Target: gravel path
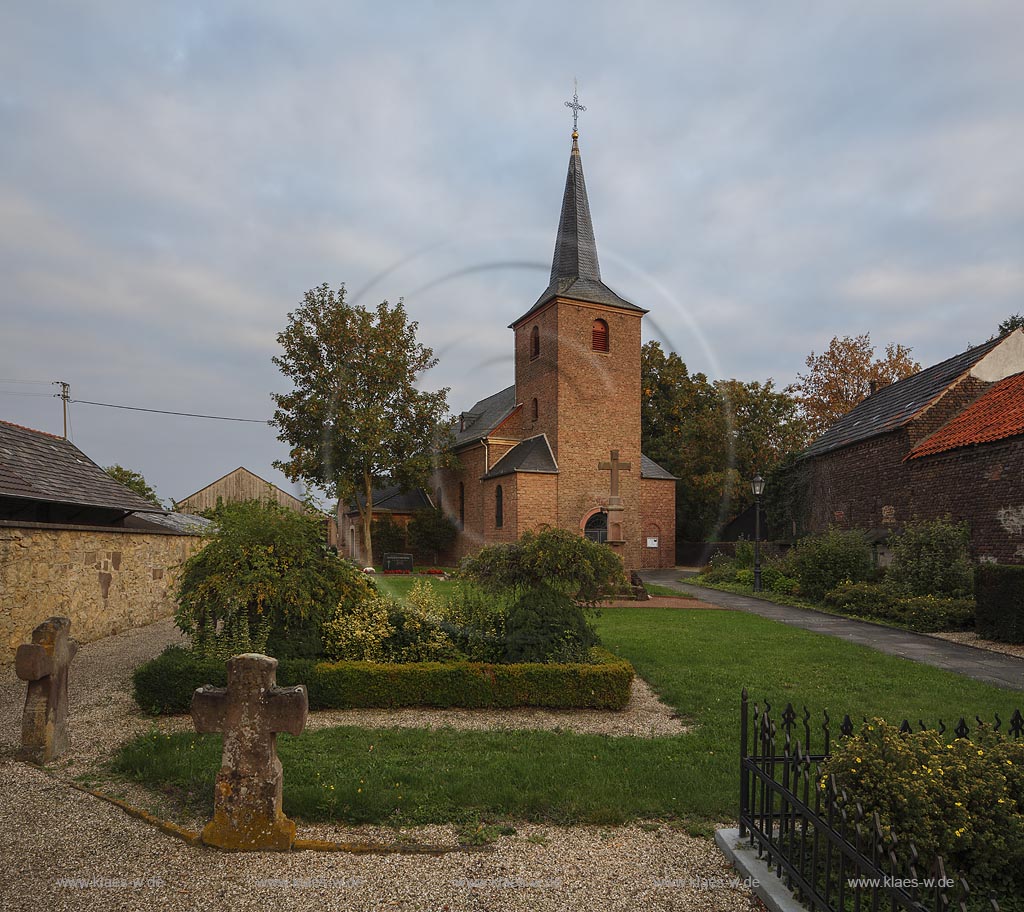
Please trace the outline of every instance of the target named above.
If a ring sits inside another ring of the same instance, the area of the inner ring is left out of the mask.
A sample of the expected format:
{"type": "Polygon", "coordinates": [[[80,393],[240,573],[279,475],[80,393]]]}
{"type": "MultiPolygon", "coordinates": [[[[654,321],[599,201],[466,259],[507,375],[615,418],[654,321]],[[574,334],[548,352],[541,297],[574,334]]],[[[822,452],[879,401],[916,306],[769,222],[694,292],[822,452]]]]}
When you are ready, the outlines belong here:
{"type": "MultiPolygon", "coordinates": [[[[0,668],[0,777],[0,827],[4,834],[5,863],[0,871],[0,908],[6,910],[138,910],[166,907],[187,910],[264,908],[268,902],[293,909],[398,910],[686,910],[699,908],[704,912],[745,912],[757,906],[708,838],[694,838],[679,829],[652,822],[625,827],[557,827],[517,824],[515,833],[480,851],[432,856],[296,852],[284,854],[225,854],[203,847],[192,847],[96,798],[67,786],[66,779],[90,768],[120,742],[153,724],[139,713],[130,697],[130,670],[179,638],[170,621],[84,645],[72,668],[72,752],[44,771],[14,760],[25,688],[8,665],[0,668]]],[[[637,687],[627,713],[567,713],[527,710],[480,713],[473,711],[349,711],[313,714],[310,728],[337,724],[570,729],[646,737],[682,731],[681,725],[645,685],[637,687]]],[[[300,838],[393,843],[397,839],[435,845],[456,846],[459,837],[455,827],[384,828],[300,825],[300,838]]],[[[187,717],[159,721],[160,728],[190,728],[187,717]]],[[[144,804],[146,793],[131,788],[136,803],[144,804]]]]}

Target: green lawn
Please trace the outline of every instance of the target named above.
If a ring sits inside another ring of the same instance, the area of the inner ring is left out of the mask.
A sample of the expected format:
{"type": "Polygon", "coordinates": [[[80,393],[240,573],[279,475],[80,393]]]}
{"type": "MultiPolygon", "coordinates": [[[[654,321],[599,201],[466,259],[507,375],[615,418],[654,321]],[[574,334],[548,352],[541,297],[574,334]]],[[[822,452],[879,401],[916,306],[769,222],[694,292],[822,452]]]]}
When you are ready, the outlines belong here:
{"type": "Polygon", "coordinates": [[[425,581],[432,585],[439,594],[445,595],[454,587],[454,582],[450,580],[444,580],[437,576],[425,575],[390,575],[378,574],[374,576],[374,581],[380,591],[391,596],[399,602],[404,602],[408,594],[416,583],[420,581],[425,581]]]}
{"type": "MultiPolygon", "coordinates": [[[[559,822],[614,823],[636,817],[681,818],[700,825],[735,819],[737,812],[738,718],[741,687],[747,686],[754,700],[770,697],[780,710],[786,701],[841,715],[954,721],[958,715],[1009,718],[1022,695],[813,633],[742,613],[631,608],[602,610],[598,625],[605,644],[632,661],[641,675],[696,728],[688,735],[650,740],[544,732],[503,733],[341,728],[279,739],[285,771],[285,811],[302,819],[420,823],[505,818],[559,822]]],[[[208,808],[219,761],[220,738],[187,734],[147,735],[129,744],[115,760],[119,772],[191,797],[208,808]]]]}

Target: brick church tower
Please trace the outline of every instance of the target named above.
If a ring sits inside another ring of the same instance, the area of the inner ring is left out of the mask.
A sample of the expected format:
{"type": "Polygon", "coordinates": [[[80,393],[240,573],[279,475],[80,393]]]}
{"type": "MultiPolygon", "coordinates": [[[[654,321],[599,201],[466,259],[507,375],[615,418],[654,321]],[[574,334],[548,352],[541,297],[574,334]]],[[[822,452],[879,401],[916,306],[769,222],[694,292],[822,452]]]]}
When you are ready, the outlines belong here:
{"type": "Polygon", "coordinates": [[[458,417],[454,447],[461,468],[437,473],[433,498],[460,525],[457,558],[491,542],[515,540],[524,531],[552,526],[574,531],[606,543],[621,555],[627,568],[674,566],[675,478],[641,454],[641,321],[646,311],[616,294],[602,280],[578,141],[574,130],[549,283],[534,305],[509,326],[514,331],[515,385],[480,401],[458,417]]]}

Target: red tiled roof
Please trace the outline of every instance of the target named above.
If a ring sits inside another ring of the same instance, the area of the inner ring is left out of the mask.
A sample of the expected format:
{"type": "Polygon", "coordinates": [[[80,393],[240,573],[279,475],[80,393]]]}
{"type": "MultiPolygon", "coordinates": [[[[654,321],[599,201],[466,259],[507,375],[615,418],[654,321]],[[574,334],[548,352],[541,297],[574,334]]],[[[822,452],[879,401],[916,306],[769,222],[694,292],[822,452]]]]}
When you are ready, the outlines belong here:
{"type": "Polygon", "coordinates": [[[967,446],[1000,440],[1024,433],[1024,373],[1019,373],[997,382],[978,399],[951,421],[919,444],[906,458],[913,459],[967,446]]]}

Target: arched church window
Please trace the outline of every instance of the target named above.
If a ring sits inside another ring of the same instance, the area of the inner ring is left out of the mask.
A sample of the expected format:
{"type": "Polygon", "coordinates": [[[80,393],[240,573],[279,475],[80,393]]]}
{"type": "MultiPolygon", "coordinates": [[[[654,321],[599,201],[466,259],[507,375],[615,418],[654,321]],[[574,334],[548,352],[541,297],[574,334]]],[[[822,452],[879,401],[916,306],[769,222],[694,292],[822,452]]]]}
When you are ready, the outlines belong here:
{"type": "Polygon", "coordinates": [[[540,353],[540,343],[539,328],[538,326],[534,326],[531,331],[530,342],[530,358],[533,359],[538,357],[540,353]]]}
{"type": "Polygon", "coordinates": [[[495,499],[495,524],[497,528],[502,528],[503,524],[503,490],[501,485],[496,486],[495,499]]]}
{"type": "Polygon", "coordinates": [[[532,399],[531,412],[532,420],[537,422],[538,418],[538,400],[536,397],[532,399]]]}
{"type": "Polygon", "coordinates": [[[460,481],[459,486],[459,527],[460,529],[464,528],[465,520],[465,492],[464,483],[460,481]]]}
{"type": "Polygon", "coordinates": [[[592,350],[600,352],[609,352],[609,330],[607,322],[602,319],[594,319],[592,329],[592,350]]]}

